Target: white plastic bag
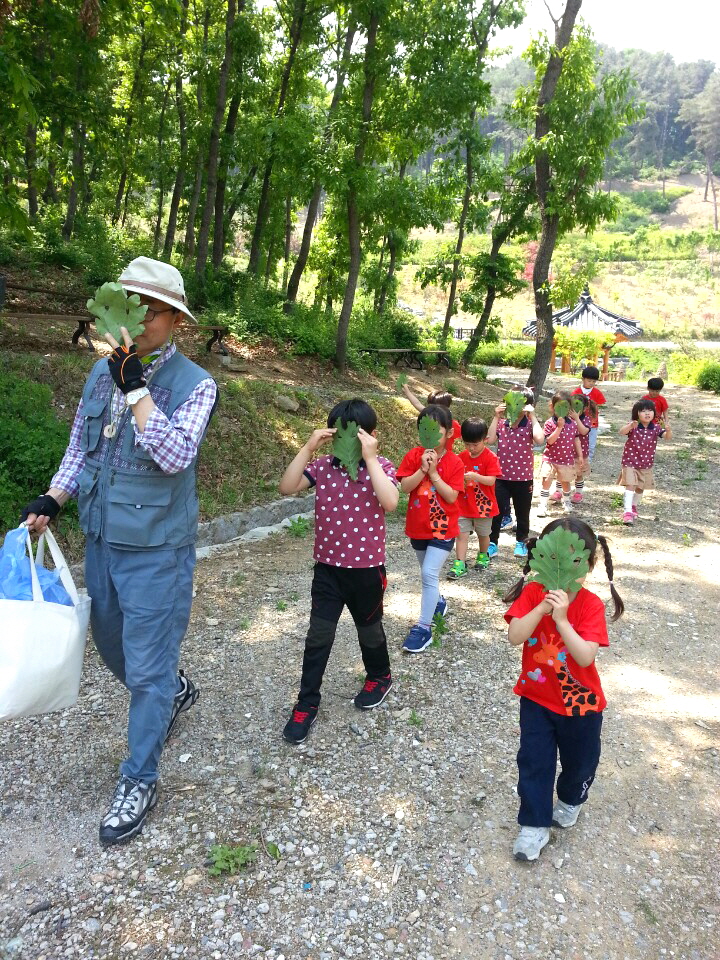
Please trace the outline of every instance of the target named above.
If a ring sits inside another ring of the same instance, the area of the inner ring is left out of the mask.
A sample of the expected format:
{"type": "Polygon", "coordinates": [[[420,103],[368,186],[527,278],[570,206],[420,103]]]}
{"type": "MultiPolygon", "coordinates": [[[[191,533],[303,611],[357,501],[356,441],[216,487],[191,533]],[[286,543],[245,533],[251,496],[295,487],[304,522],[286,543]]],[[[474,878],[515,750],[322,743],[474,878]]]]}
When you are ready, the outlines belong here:
{"type": "MultiPolygon", "coordinates": [[[[89,620],[91,602],[85,590],[78,591],[63,555],[52,533],[48,529],[39,539],[35,563],[31,562],[33,600],[18,600],[0,599],[0,720],[47,713],[71,706],[77,701],[89,620]],[[70,596],[74,606],[68,606],[44,600],[36,569],[43,566],[45,542],[47,542],[62,583],[70,596]]],[[[27,549],[32,560],[32,546],[28,532],[27,549]]]]}

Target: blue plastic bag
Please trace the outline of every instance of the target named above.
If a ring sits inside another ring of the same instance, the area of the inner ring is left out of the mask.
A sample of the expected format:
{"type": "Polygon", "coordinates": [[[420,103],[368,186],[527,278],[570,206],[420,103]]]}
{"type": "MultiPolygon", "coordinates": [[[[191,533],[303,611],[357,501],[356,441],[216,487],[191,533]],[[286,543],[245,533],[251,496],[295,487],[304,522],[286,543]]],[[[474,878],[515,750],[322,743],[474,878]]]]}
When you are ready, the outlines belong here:
{"type": "MultiPolygon", "coordinates": [[[[27,551],[27,529],[23,526],[6,534],[0,554],[0,599],[23,600],[32,601],[32,583],[29,557],[27,551]]],[[[73,607],[73,602],[59,578],[58,573],[40,566],[36,568],[44,600],[73,607]]]]}

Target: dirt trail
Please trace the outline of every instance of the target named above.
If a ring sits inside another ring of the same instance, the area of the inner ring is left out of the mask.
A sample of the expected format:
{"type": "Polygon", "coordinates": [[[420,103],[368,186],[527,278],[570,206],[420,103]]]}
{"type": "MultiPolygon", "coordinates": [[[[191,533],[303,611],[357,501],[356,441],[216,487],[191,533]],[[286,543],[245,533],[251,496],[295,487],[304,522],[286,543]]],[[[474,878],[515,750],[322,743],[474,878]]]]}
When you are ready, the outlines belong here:
{"type": "MultiPolygon", "coordinates": [[[[414,960],[557,958],[565,960],[709,960],[718,956],[717,831],[720,760],[717,657],[720,399],[685,388],[667,389],[675,438],[658,450],[656,491],[646,496],[641,520],[632,530],[619,525],[619,506],[613,505],[622,440],[614,432],[601,437],[588,497],[577,512],[611,538],[616,582],[628,608],[599,664],[608,700],[600,772],[576,829],[556,832],[537,865],[516,864],[510,853],[516,829],[517,702],[511,691],[520,659],[506,644],[501,596],[518,575],[507,535],[489,573],[447,584],[450,630],[441,647],[410,660],[398,651],[418,608],[418,574],[398,518],[390,525],[386,630],[392,646],[396,688],[381,709],[367,717],[349,703],[360,682],[360,659],[349,623],[343,619],[325,685],[320,718],[306,746],[292,750],[279,733],[295,695],[309,606],[312,536],[240,544],[199,564],[193,620],[183,653],[183,665],[204,690],[201,702],[184,720],[163,757],[161,799],[140,840],[102,854],[95,835],[123,750],[126,701],[90,649],[79,705],[63,714],[6,724],[0,728],[0,955],[31,960],[54,957],[264,957],[273,960],[404,957],[414,960]],[[216,881],[204,868],[209,843],[259,843],[260,858],[242,875],[216,881]],[[277,864],[262,848],[277,843],[282,857],[277,864]]],[[[616,429],[625,421],[640,384],[607,384],[607,418],[616,429]]],[[[600,563],[589,585],[605,598],[610,594],[600,563]]]]}

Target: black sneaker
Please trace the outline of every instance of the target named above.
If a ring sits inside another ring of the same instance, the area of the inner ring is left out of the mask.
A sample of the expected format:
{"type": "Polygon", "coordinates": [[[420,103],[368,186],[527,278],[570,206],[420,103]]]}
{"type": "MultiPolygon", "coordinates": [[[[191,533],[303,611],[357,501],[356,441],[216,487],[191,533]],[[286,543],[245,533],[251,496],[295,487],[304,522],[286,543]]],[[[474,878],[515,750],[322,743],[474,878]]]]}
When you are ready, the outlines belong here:
{"type": "Polygon", "coordinates": [[[183,670],[179,670],[178,674],[182,687],[175,696],[170,720],[165,738],[166,742],[170,737],[173,729],[181,713],[188,711],[198,700],[200,696],[200,691],[189,678],[186,677],[183,670]]]}
{"type": "Polygon", "coordinates": [[[368,677],[362,689],[354,699],[354,704],[358,709],[367,710],[373,709],[381,704],[388,694],[392,686],[392,678],[390,672],[384,676],[374,680],[368,677]]]}
{"type": "Polygon", "coordinates": [[[147,815],[157,802],[157,783],[146,783],[121,776],[116,787],[112,802],[108,811],[102,819],[99,832],[100,844],[107,845],[121,843],[141,832],[147,815]]]}
{"type": "Polygon", "coordinates": [[[317,719],[318,707],[305,707],[298,702],[293,709],[291,716],[286,725],[283,731],[283,736],[286,741],[292,744],[297,745],[303,743],[307,738],[311,728],[317,719]]]}

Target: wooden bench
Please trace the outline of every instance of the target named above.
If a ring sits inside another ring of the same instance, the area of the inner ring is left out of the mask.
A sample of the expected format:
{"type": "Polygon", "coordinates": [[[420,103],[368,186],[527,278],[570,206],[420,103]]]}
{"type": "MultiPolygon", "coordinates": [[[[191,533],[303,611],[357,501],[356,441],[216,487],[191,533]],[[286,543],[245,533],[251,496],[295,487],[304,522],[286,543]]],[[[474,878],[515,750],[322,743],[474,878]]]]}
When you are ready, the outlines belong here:
{"type": "Polygon", "coordinates": [[[415,348],[361,348],[359,352],[372,356],[378,364],[385,357],[390,360],[392,356],[396,357],[393,362],[395,366],[403,365],[409,368],[424,370],[426,365],[424,358],[428,356],[435,357],[437,364],[443,364],[449,368],[450,365],[448,351],[442,350],[426,350],[415,348]]]}
{"type": "Polygon", "coordinates": [[[216,325],[199,323],[194,325],[188,325],[188,329],[195,329],[199,331],[211,332],[211,336],[206,345],[206,352],[211,353],[213,343],[218,343],[218,351],[224,356],[230,355],[223,342],[224,337],[229,333],[229,327],[225,325],[216,325]]]}

